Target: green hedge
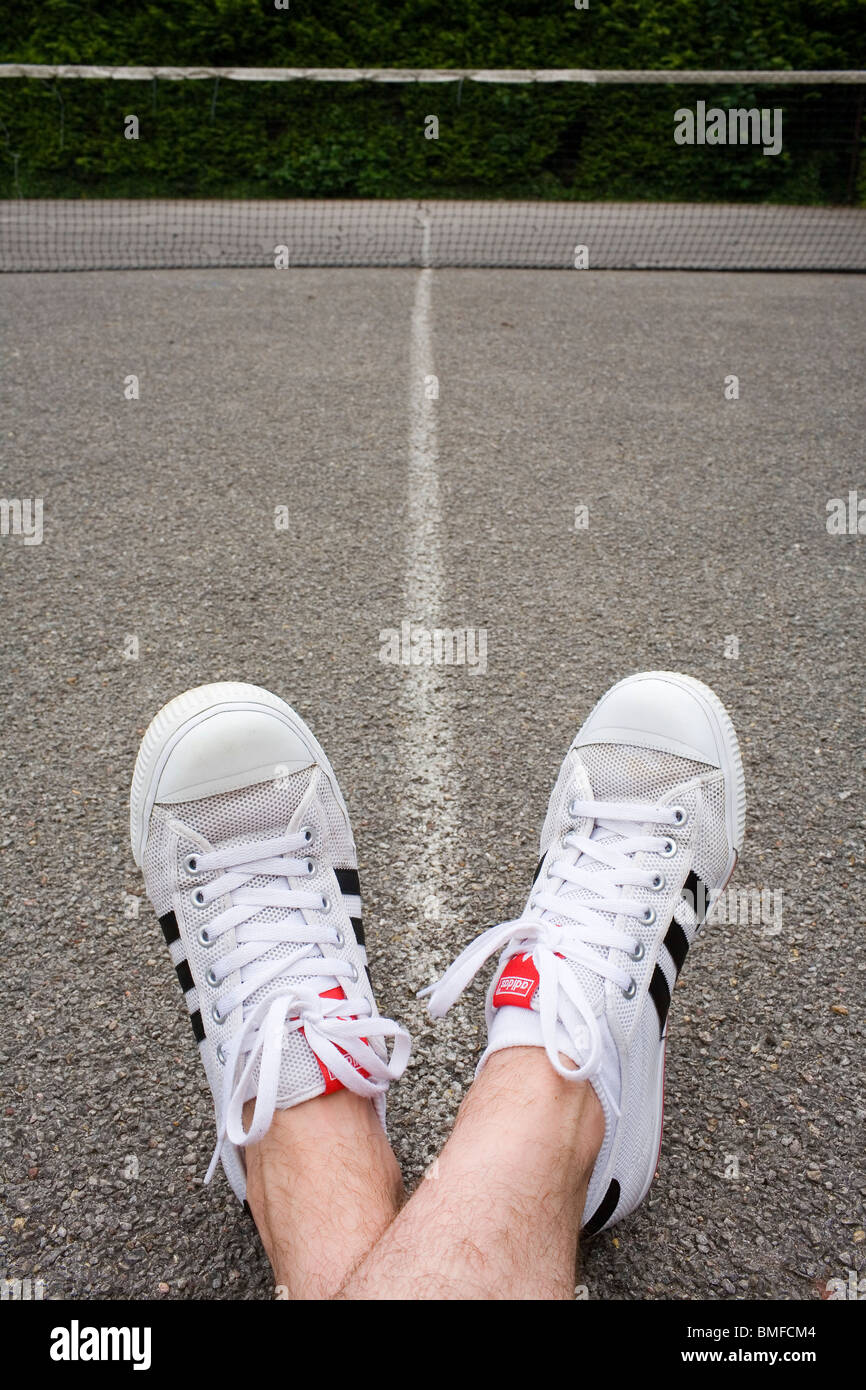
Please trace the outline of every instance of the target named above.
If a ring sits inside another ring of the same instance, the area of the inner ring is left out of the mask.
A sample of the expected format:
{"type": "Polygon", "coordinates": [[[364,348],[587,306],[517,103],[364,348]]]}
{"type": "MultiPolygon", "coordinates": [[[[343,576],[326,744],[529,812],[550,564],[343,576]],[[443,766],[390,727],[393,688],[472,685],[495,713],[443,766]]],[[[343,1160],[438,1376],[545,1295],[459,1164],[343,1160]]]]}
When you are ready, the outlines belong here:
{"type": "Polygon", "coordinates": [[[37,3],[5,6],[3,42],[5,61],[91,63],[313,66],[600,67],[833,68],[866,66],[866,36],[862,0],[639,0],[589,0],[588,10],[575,10],[573,0],[340,0],[290,0],[289,10],[276,10],[272,0],[114,0],[41,0],[37,3]]]}
{"type": "MultiPolygon", "coordinates": [[[[401,86],[187,82],[35,81],[0,80],[0,196],[445,196],[714,199],[816,203],[864,200],[864,172],[852,179],[857,89],[839,88],[822,93],[672,88],[401,86]],[[673,110],[708,97],[719,105],[782,106],[785,112],[783,154],[767,158],[758,147],[677,147],[673,141],[673,110]],[[425,140],[422,131],[427,114],[440,116],[440,139],[425,140]],[[140,119],[140,139],[123,139],[124,116],[140,119]]],[[[6,7],[4,56],[7,61],[91,63],[311,66],[845,67],[866,66],[863,0],[591,0],[589,10],[576,10],[571,0],[439,0],[428,3],[290,0],[290,10],[276,10],[271,0],[165,0],[161,3],[109,4],[83,0],[41,0],[38,6],[6,7]]]]}
{"type": "Polygon", "coordinates": [[[857,89],[814,92],[792,89],[710,91],[678,87],[506,86],[283,83],[58,81],[13,80],[0,83],[0,197],[34,197],[523,197],[527,198],[709,200],[804,203],[845,203],[850,193],[857,89]],[[783,152],[765,157],[760,146],[686,147],[673,143],[673,111],[708,96],[718,105],[783,107],[783,152]],[[138,116],[139,139],[124,138],[125,118],[138,116]],[[425,139],[425,118],[438,116],[439,139],[425,139]]]}

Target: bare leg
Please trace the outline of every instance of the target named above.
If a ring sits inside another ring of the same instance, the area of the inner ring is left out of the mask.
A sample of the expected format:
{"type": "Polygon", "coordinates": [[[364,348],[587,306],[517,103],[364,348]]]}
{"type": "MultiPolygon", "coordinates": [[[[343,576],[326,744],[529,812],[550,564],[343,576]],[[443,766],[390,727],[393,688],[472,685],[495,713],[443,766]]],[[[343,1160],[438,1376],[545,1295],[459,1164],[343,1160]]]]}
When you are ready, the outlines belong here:
{"type": "MultiPolygon", "coordinates": [[[[404,1195],[399,1167],[369,1100],[347,1090],[310,1100],[287,1110],[278,1110],[263,1141],[246,1149],[248,1201],[283,1297],[294,1299],[330,1299],[393,1221],[404,1195]]],[[[248,1124],[251,1101],[245,1113],[248,1124]]]]}
{"type": "Polygon", "coordinates": [[[569,1083],[556,1074],[542,1049],[522,1046],[493,1054],[463,1103],[454,1131],[428,1180],[422,1181],[413,1197],[342,1289],[340,1299],[570,1299],[574,1293],[577,1240],[588,1181],[604,1135],[603,1110],[588,1083],[569,1083]]]}

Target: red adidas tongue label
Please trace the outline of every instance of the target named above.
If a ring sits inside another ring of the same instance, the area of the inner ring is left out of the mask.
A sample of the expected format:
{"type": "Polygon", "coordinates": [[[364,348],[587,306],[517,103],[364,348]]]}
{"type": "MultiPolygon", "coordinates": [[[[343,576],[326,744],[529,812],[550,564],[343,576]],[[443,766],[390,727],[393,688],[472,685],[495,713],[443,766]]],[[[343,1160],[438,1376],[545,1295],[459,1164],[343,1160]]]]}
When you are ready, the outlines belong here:
{"type": "Polygon", "coordinates": [[[530,1008],[533,996],[539,984],[539,975],[530,955],[518,955],[511,958],[505,967],[497,983],[492,1002],[494,1007],[511,1006],[530,1008]]]}
{"type": "MultiPolygon", "coordinates": [[[[325,1084],[324,1095],[328,1095],[340,1090],[346,1089],[344,1084],[338,1079],[315,1053],[325,1084]]],[[[346,997],[344,990],[339,985],[334,988],[321,992],[320,997],[340,999],[346,997]]],[[[339,1050],[354,1069],[358,1071],[361,1076],[368,1078],[369,1074],[357,1064],[357,1062],[342,1049],[338,1047],[339,1050]]]]}

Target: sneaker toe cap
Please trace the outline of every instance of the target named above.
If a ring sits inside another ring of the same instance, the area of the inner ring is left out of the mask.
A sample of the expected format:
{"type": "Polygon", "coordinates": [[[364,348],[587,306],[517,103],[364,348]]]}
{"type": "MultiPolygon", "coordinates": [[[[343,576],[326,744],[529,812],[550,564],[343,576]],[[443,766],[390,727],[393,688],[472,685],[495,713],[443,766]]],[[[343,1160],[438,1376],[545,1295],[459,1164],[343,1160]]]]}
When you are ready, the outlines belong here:
{"type": "Polygon", "coordinates": [[[265,710],[216,709],[181,735],[170,751],[159,777],[155,800],[162,804],[189,801],[288,775],[316,763],[314,753],[304,742],[298,732],[274,714],[265,710]]]}
{"type": "Polygon", "coordinates": [[[661,750],[715,767],[721,766],[723,757],[718,726],[707,703],[693,686],[674,675],[654,672],[631,677],[615,686],[598,704],[577,736],[576,745],[595,743],[624,743],[661,750]]]}

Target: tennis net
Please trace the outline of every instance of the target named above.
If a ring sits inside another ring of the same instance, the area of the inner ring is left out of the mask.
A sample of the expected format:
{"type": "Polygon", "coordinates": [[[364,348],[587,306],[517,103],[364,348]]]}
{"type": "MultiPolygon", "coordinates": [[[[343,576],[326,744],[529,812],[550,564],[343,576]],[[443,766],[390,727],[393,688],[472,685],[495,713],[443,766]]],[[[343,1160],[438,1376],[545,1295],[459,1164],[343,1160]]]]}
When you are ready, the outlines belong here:
{"type": "Polygon", "coordinates": [[[620,72],[97,68],[0,65],[0,270],[12,271],[217,266],[481,266],[866,271],[866,171],[863,112],[866,72],[620,72]]]}

